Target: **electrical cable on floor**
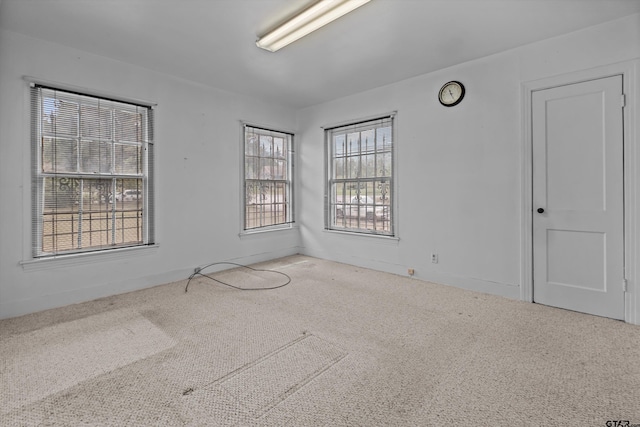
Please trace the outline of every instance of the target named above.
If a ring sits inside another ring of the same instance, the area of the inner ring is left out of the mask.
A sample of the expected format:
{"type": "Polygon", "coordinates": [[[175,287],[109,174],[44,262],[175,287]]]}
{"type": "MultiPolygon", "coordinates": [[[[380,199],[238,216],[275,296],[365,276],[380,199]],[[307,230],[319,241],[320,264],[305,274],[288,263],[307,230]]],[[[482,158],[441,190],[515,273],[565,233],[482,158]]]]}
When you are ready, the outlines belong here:
{"type": "Polygon", "coordinates": [[[197,267],[194,272],[189,277],[185,289],[185,294],[188,290],[188,288],[191,281],[195,276],[202,276],[226,286],[240,290],[271,290],[280,288],[287,285],[292,281],[291,277],[284,273],[275,270],[257,269],[244,265],[231,262],[214,262],[202,267],[197,267]],[[232,265],[257,272],[267,272],[276,273],[283,276],[288,280],[284,283],[276,286],[259,288],[244,288],[230,284],[203,273],[201,272],[205,269],[217,265],[232,265]]]}

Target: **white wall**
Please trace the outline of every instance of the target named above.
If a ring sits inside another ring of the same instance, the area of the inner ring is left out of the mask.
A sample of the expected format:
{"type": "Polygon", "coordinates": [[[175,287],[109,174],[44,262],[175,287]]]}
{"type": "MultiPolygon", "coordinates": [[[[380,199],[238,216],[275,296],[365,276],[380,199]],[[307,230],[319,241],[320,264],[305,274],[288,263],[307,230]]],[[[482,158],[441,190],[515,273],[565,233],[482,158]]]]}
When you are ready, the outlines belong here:
{"type": "Polygon", "coordinates": [[[215,261],[233,260],[244,264],[299,252],[299,231],[295,229],[240,238],[240,150],[240,119],[287,130],[295,130],[295,111],[252,99],[205,87],[130,65],[6,31],[0,31],[0,318],[4,318],[186,278],[199,265],[215,261]],[[25,75],[119,96],[156,102],[156,212],[157,248],[130,252],[117,256],[95,256],[80,260],[44,262],[21,264],[30,259],[30,149],[28,84],[22,79],[25,75]]]}
{"type": "Polygon", "coordinates": [[[415,268],[415,277],[515,298],[520,298],[521,266],[521,251],[522,101],[522,84],[528,81],[633,59],[640,57],[640,16],[634,15],[626,18],[467,63],[299,111],[298,127],[301,131],[300,166],[304,171],[300,215],[304,220],[302,230],[303,253],[405,275],[408,268],[415,268]],[[323,232],[324,147],[322,126],[394,111],[397,115],[396,132],[398,196],[398,240],[323,232]],[[446,109],[438,103],[437,94],[441,85],[450,80],[461,80],[468,93],[460,105],[446,109]],[[431,264],[431,252],[439,253],[439,264],[431,264]]]}

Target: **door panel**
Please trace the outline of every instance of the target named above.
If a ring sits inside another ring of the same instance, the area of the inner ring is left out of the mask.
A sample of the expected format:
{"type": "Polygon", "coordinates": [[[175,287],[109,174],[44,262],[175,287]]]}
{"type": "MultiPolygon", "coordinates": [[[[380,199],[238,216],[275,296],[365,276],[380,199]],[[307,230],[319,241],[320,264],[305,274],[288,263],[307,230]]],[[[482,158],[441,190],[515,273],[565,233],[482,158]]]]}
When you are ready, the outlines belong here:
{"type": "Polygon", "coordinates": [[[567,98],[549,99],[546,103],[546,123],[547,191],[546,206],[550,209],[588,211],[602,211],[604,207],[604,172],[603,157],[605,140],[599,137],[603,133],[602,112],[602,94],[597,92],[567,98]],[[567,167],[575,164],[578,159],[580,167],[567,167]]]}
{"type": "Polygon", "coordinates": [[[606,78],[538,91],[532,93],[533,165],[533,228],[534,302],[617,319],[624,319],[624,294],[623,165],[622,76],[614,76],[606,78]]]}
{"type": "Polygon", "coordinates": [[[602,291],[606,291],[606,271],[604,267],[606,263],[606,233],[581,232],[562,230],[547,230],[547,283],[556,286],[567,286],[602,291]],[[565,254],[573,254],[569,258],[565,254]]]}

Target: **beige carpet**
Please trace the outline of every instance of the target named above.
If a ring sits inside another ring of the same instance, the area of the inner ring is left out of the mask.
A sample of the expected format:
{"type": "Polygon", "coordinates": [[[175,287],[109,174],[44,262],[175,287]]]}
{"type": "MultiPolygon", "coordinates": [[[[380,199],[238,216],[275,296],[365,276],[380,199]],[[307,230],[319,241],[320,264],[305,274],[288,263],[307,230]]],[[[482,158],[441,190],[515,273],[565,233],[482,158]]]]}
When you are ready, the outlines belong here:
{"type": "MultiPolygon", "coordinates": [[[[0,425],[199,426],[440,426],[444,425],[505,426],[605,426],[609,420],[629,420],[629,424],[640,424],[640,327],[598,317],[461,290],[302,256],[294,256],[259,265],[286,273],[293,279],[287,287],[265,291],[239,291],[201,277],[193,280],[185,294],[185,281],[0,322],[0,425]]],[[[217,273],[213,276],[241,287],[273,286],[287,279],[274,274],[240,269],[217,273]]]]}

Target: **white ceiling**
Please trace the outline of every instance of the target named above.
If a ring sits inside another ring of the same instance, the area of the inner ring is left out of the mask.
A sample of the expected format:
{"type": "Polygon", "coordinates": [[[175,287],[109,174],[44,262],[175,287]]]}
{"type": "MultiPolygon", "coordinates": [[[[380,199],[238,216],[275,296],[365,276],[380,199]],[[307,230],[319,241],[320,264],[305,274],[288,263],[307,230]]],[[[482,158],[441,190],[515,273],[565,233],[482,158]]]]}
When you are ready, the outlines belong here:
{"type": "Polygon", "coordinates": [[[246,94],[296,108],[304,107],[383,85],[628,15],[640,12],[640,0],[374,0],[357,10],[276,53],[267,52],[254,46],[256,38],[284,18],[309,5],[314,0],[0,0],[0,26],[16,32],[58,43],[233,92],[246,94]]]}

